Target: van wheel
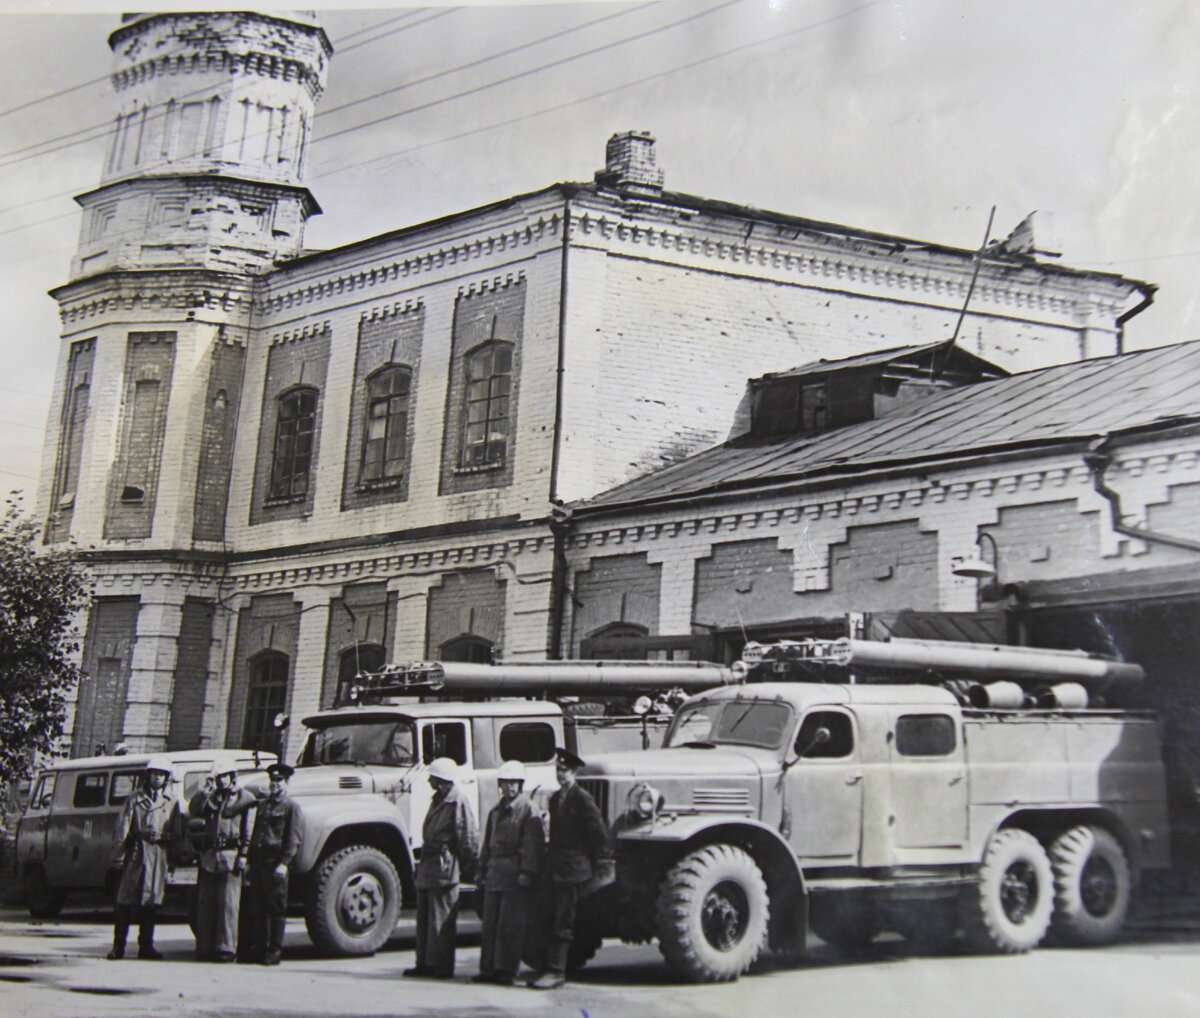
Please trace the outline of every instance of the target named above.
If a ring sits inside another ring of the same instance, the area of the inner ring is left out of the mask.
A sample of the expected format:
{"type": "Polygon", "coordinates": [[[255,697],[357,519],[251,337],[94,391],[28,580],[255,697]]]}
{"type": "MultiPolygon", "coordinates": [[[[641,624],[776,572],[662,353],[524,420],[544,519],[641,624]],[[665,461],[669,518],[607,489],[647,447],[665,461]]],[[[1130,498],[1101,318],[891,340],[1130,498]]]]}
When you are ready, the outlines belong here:
{"type": "Polygon", "coordinates": [[[1016,954],[1028,951],[1040,944],[1048,929],[1054,902],[1052,869],[1046,851],[1032,834],[1016,828],[999,830],[989,842],[979,869],[977,883],[966,891],[964,898],[964,926],[969,944],[978,951],[1016,954]]]}
{"type": "Polygon", "coordinates": [[[50,919],[59,915],[65,903],[65,892],[60,889],[52,887],[48,882],[44,870],[40,866],[29,869],[25,874],[24,887],[28,911],[33,918],[42,919],[50,919]]]}
{"type": "Polygon", "coordinates": [[[577,972],[583,969],[593,958],[601,946],[603,939],[600,934],[590,931],[581,930],[577,928],[569,945],[566,965],[568,972],[577,972]]]}
{"type": "Polygon", "coordinates": [[[712,844],[686,856],[670,870],[662,885],[657,904],[657,924],[661,953],[671,967],[695,983],[733,980],[750,968],[766,946],[769,910],[766,885],[759,867],[744,850],[727,844],[712,844]]]}
{"type": "Polygon", "coordinates": [[[356,845],[344,848],[330,856],[320,865],[306,909],[306,926],[312,942],[325,953],[342,956],[372,954],[388,940],[395,928],[400,908],[401,888],[399,877],[390,859],[381,851],[370,846],[356,845]]]}
{"type": "Polygon", "coordinates": [[[1053,934],[1065,943],[1087,945],[1107,943],[1115,939],[1124,923],[1130,903],[1132,880],[1126,855],[1118,840],[1106,829],[1082,824],[1067,831],[1051,843],[1050,854],[1055,886],[1055,907],[1052,923],[1053,934]]]}

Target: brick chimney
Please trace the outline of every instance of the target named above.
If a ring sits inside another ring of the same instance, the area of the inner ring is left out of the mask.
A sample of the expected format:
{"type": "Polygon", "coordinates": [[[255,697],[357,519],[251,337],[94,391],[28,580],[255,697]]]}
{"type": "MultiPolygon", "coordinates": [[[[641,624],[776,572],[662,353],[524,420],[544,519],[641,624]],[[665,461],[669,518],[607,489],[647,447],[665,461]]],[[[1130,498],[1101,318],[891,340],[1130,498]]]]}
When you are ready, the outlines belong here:
{"type": "Polygon", "coordinates": [[[595,182],[622,191],[646,194],[660,194],[663,188],[664,172],[656,165],[655,138],[647,131],[627,131],[612,135],[606,144],[606,168],[595,173],[595,182]]]}

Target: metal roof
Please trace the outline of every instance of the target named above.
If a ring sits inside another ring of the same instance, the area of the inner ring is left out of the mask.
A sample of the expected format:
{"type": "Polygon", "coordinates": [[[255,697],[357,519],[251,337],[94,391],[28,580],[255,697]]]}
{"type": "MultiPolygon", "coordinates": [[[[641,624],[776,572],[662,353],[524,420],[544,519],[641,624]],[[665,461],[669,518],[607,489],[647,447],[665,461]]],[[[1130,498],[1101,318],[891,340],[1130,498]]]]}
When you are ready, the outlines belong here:
{"type": "Polygon", "coordinates": [[[944,340],[922,345],[911,345],[874,351],[845,358],[822,359],[788,369],[764,374],[761,379],[778,379],[808,375],[826,374],[851,368],[896,364],[904,366],[926,366],[940,355],[943,371],[950,362],[964,369],[973,370],[993,378],[1010,376],[1007,370],[944,340]]]}
{"type": "Polygon", "coordinates": [[[477,701],[436,701],[397,703],[383,703],[333,709],[306,716],[302,723],[323,725],[339,720],[354,722],[395,719],[401,717],[418,720],[428,718],[457,719],[479,717],[562,717],[561,708],[553,702],[517,699],[477,701]]]}
{"type": "Polygon", "coordinates": [[[939,391],[885,417],[824,432],[789,435],[765,439],[740,437],[574,505],[580,515],[632,504],[645,504],[832,477],[846,478],[871,470],[909,468],[955,457],[1035,448],[1112,433],[1200,421],[1200,340],[1068,364],[939,391]]]}

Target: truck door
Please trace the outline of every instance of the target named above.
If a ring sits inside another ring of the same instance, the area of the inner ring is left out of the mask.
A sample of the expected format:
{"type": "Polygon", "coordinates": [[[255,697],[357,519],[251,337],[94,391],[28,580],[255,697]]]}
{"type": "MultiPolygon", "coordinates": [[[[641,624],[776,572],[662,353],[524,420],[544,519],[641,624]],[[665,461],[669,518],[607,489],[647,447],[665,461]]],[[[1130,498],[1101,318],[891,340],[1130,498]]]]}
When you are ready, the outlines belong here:
{"type": "Polygon", "coordinates": [[[16,840],[17,872],[23,872],[26,863],[43,861],[46,857],[47,845],[47,831],[57,775],[52,770],[39,775],[31,792],[25,812],[18,823],[16,840]]]}
{"type": "Polygon", "coordinates": [[[424,720],[419,723],[418,736],[421,749],[420,765],[412,771],[412,780],[410,836],[414,846],[420,845],[424,819],[432,799],[432,789],[428,780],[428,765],[438,757],[449,757],[459,764],[459,786],[479,820],[479,786],[474,772],[467,720],[424,720]]]}
{"type": "Polygon", "coordinates": [[[887,823],[895,850],[924,850],[915,858],[906,859],[901,851],[897,861],[938,861],[925,850],[958,849],[964,845],[967,832],[967,783],[960,725],[956,713],[927,709],[896,708],[892,712],[888,736],[891,782],[891,802],[887,823]]]}
{"type": "MultiPolygon", "coordinates": [[[[822,708],[805,715],[785,763],[794,760],[783,775],[784,825],[790,844],[803,865],[846,865],[858,862],[862,828],[863,776],[855,718],[845,710],[822,708]]],[[[769,787],[763,794],[769,797],[769,787]]]]}

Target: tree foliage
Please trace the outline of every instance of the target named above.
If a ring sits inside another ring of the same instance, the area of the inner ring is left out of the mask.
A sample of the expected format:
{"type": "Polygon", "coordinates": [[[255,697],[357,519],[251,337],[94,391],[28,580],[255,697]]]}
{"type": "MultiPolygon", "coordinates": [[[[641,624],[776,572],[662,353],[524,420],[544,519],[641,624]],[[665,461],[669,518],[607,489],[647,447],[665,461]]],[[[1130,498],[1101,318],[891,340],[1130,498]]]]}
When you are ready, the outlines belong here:
{"type": "Polygon", "coordinates": [[[82,674],[71,658],[80,649],[73,618],[90,600],[86,575],[69,548],[38,553],[39,526],[21,511],[19,496],[8,498],[0,524],[0,786],[28,775],[33,750],[49,751],[62,730],[67,698],[82,674]]]}

